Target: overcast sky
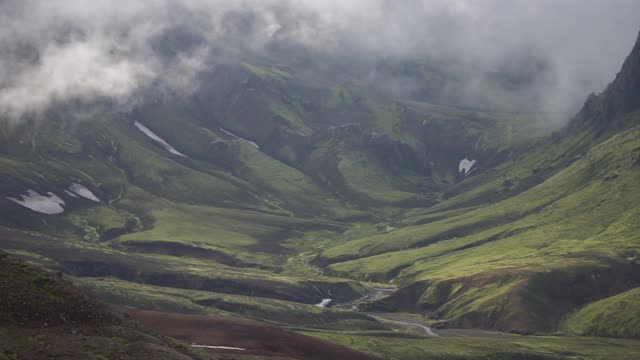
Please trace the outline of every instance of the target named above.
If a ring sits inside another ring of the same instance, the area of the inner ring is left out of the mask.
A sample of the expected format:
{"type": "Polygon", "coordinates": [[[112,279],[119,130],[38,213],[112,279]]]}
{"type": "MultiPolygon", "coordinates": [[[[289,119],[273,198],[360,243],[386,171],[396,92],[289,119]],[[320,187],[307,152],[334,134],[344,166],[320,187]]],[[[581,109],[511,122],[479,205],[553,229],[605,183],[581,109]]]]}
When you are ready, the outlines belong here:
{"type": "Polygon", "coordinates": [[[28,0],[0,0],[0,114],[16,119],[27,113],[42,111],[54,102],[78,98],[106,97],[125,102],[140,89],[152,83],[187,92],[195,87],[197,73],[211,65],[212,48],[220,59],[232,61],[234,54],[248,49],[258,52],[275,41],[308,47],[329,54],[358,53],[364,56],[410,58],[425,55],[456,59],[471,64],[480,71],[493,71],[521,54],[531,54],[548,65],[552,76],[533,90],[546,94],[545,106],[555,111],[574,111],[588,93],[600,91],[612,80],[632,46],[640,29],[640,1],[633,0],[297,0],[28,0]],[[170,29],[180,29],[188,41],[177,55],[160,56],[163,40],[170,29]]]}

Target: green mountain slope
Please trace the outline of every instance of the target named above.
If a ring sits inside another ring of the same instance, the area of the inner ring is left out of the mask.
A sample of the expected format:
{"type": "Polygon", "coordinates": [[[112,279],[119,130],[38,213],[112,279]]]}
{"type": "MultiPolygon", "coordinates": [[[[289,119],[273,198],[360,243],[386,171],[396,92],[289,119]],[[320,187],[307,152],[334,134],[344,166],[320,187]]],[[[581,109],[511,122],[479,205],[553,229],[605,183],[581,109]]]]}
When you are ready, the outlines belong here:
{"type": "Polygon", "coordinates": [[[0,253],[0,325],[0,358],[11,359],[54,357],[62,357],[70,359],[101,359],[115,357],[125,359],[153,358],[162,359],[216,359],[171,339],[152,334],[106,305],[86,296],[62,277],[36,270],[4,253],[0,253]]]}
{"type": "MultiPolygon", "coordinates": [[[[343,81],[313,81],[296,67],[273,63],[266,59],[222,65],[203,74],[203,85],[190,96],[146,99],[127,112],[115,112],[105,103],[54,106],[41,119],[18,123],[0,122],[0,249],[34,263],[72,275],[78,284],[110,302],[149,310],[258,319],[316,334],[312,335],[364,349],[369,341],[376,343],[376,355],[395,354],[396,341],[388,323],[350,310],[355,301],[360,310],[402,313],[436,328],[480,328],[525,334],[565,332],[570,334],[637,337],[632,317],[626,324],[627,315],[635,310],[635,291],[640,285],[640,114],[640,48],[637,44],[614,82],[602,94],[591,96],[565,129],[544,137],[534,113],[492,111],[423,102],[432,96],[397,97],[354,74],[343,81]],[[329,298],[338,309],[314,307],[329,298]],[[372,334],[392,343],[380,345],[367,337],[372,334]]],[[[438,77],[426,64],[385,64],[391,72],[407,67],[430,80],[438,77]]],[[[533,358],[563,358],[563,354],[537,338],[533,358]]],[[[505,359],[530,352],[509,345],[505,359]]],[[[479,351],[484,357],[496,353],[479,351]]]]}
{"type": "Polygon", "coordinates": [[[426,224],[399,228],[386,233],[351,241],[323,251],[322,258],[335,273],[379,280],[390,279],[407,287],[407,293],[398,292],[396,305],[392,296],[384,306],[400,310],[408,301],[411,310],[426,311],[436,318],[453,322],[453,326],[488,326],[506,330],[551,330],[562,313],[584,302],[617,293],[637,283],[638,235],[638,189],[640,128],[634,127],[594,147],[578,160],[540,184],[516,196],[478,208],[465,209],[459,214],[439,216],[438,211],[428,215],[436,219],[426,224]],[[603,277],[599,280],[588,280],[589,274],[603,277]],[[531,317],[531,313],[546,314],[538,318],[531,317]],[[573,288],[561,288],[569,282],[573,288]],[[361,258],[343,262],[350,257],[361,258]]]}
{"type": "MultiPolygon", "coordinates": [[[[392,230],[347,242],[325,250],[317,260],[336,274],[396,283],[404,288],[371,308],[391,311],[419,311],[440,322],[441,326],[464,327],[487,327],[518,332],[553,331],[564,315],[587,303],[623,292],[638,285],[638,208],[638,179],[640,168],[640,116],[636,111],[640,104],[632,105],[625,103],[623,110],[612,110],[609,124],[602,125],[599,113],[581,112],[573,122],[598,124],[548,140],[492,170],[462,182],[452,191],[454,196],[425,211],[414,211],[392,225],[392,230]]],[[[600,98],[605,103],[618,104],[615,93],[630,83],[639,70],[636,47],[616,80],[600,98]]],[[[638,92],[637,86],[623,91],[638,92]]],[[[590,99],[584,107],[589,108],[594,100],[590,99]]]]}
{"type": "Polygon", "coordinates": [[[638,328],[640,328],[638,316],[640,312],[638,309],[640,291],[636,288],[605,299],[594,302],[580,309],[568,317],[564,322],[562,328],[571,333],[582,335],[633,338],[639,338],[638,328]]]}

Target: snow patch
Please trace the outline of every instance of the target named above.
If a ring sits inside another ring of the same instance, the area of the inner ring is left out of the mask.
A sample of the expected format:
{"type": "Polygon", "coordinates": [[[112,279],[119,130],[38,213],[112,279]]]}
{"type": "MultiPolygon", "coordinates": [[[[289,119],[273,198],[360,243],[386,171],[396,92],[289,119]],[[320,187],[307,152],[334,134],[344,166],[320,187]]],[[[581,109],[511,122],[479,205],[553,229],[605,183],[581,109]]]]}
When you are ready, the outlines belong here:
{"type": "Polygon", "coordinates": [[[68,190],[64,190],[65,193],[71,197],[75,198],[79,198],[77,197],[79,196],[74,193],[68,190]]]}
{"type": "Polygon", "coordinates": [[[37,212],[50,215],[63,213],[65,202],[59,197],[50,191],[44,195],[40,195],[36,190],[29,189],[27,195],[19,194],[20,199],[12,197],[5,197],[9,200],[37,212]]]}
{"type": "Polygon", "coordinates": [[[191,347],[197,348],[214,349],[233,350],[241,351],[245,351],[248,349],[236,347],[222,346],[218,346],[202,345],[192,344],[191,347]]]}
{"type": "Polygon", "coordinates": [[[469,160],[466,158],[462,160],[461,160],[459,164],[459,172],[465,174],[465,175],[469,173],[473,166],[475,165],[476,161],[477,160],[469,160]]]}
{"type": "Polygon", "coordinates": [[[221,131],[235,138],[243,141],[256,148],[256,149],[260,149],[259,145],[256,143],[252,141],[245,139],[230,132],[222,128],[220,128],[221,131]]]}
{"type": "Polygon", "coordinates": [[[89,189],[82,185],[80,184],[74,183],[69,187],[69,191],[64,190],[67,193],[71,192],[86,199],[99,203],[101,203],[101,200],[92,193],[89,189]]]}
{"type": "Polygon", "coordinates": [[[157,142],[162,146],[169,152],[178,156],[187,157],[187,156],[183,154],[178,151],[165,141],[154,133],[151,130],[141,123],[137,121],[134,121],[134,125],[141,131],[146,135],[153,140],[157,142]]]}
{"type": "Polygon", "coordinates": [[[324,308],[331,303],[332,299],[324,299],[319,303],[315,305],[315,306],[319,307],[324,308]]]}

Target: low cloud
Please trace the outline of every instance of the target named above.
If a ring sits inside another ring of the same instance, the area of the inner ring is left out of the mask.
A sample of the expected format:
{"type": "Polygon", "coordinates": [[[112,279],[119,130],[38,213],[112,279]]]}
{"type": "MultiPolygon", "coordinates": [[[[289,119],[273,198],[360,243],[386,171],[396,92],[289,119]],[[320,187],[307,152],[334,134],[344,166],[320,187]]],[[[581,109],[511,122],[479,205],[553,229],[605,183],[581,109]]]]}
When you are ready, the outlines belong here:
{"type": "MultiPolygon", "coordinates": [[[[378,60],[428,59],[450,65],[458,72],[458,85],[445,84],[458,96],[483,102],[512,103],[517,107],[528,102],[554,113],[568,114],[577,108],[589,92],[601,90],[612,79],[635,40],[640,22],[640,2],[633,0],[607,2],[591,0],[537,1],[408,0],[404,1],[376,0],[235,0],[151,0],[140,2],[117,0],[0,0],[0,116],[18,119],[26,114],[41,113],[54,103],[77,99],[107,98],[120,102],[129,102],[144,89],[152,87],[169,92],[189,93],[197,88],[198,74],[218,62],[232,61],[248,54],[262,54],[282,46],[306,49],[326,56],[373,64],[378,60]],[[485,99],[487,84],[496,73],[526,84],[517,89],[506,86],[489,99],[485,99]]],[[[412,88],[411,79],[387,81],[399,90],[412,88]]]]}
{"type": "Polygon", "coordinates": [[[43,51],[37,64],[27,67],[16,76],[9,85],[0,92],[0,108],[9,116],[15,118],[19,117],[23,114],[42,111],[57,100],[62,101],[69,99],[90,99],[98,97],[107,97],[117,99],[123,99],[129,97],[137,88],[147,83],[157,75],[146,63],[138,63],[133,60],[112,55],[109,50],[110,47],[98,41],[91,42],[73,42],[60,46],[51,45],[43,51]]]}

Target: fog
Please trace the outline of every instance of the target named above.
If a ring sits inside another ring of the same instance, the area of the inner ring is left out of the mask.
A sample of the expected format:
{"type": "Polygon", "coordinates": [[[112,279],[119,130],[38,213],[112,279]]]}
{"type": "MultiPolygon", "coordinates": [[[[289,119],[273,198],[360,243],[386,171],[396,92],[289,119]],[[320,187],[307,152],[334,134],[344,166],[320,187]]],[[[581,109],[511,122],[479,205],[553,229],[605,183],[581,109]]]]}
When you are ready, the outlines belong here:
{"type": "MultiPolygon", "coordinates": [[[[383,60],[432,59],[438,63],[453,64],[460,84],[451,88],[452,96],[496,104],[534,105],[560,119],[577,110],[588,93],[600,91],[612,80],[632,46],[640,28],[640,2],[636,0],[597,1],[593,0],[483,0],[347,0],[148,0],[144,1],[104,0],[0,0],[0,116],[18,120],[27,115],[40,114],[56,102],[108,98],[120,104],[129,104],[151,87],[170,93],[188,94],[198,88],[199,73],[223,62],[233,62],[244,56],[272,51],[276,47],[294,47],[355,62],[383,60]],[[497,73],[524,80],[519,88],[495,92],[486,99],[487,80],[497,73]]],[[[412,88],[411,79],[384,82],[394,86],[393,91],[412,88]]]]}

